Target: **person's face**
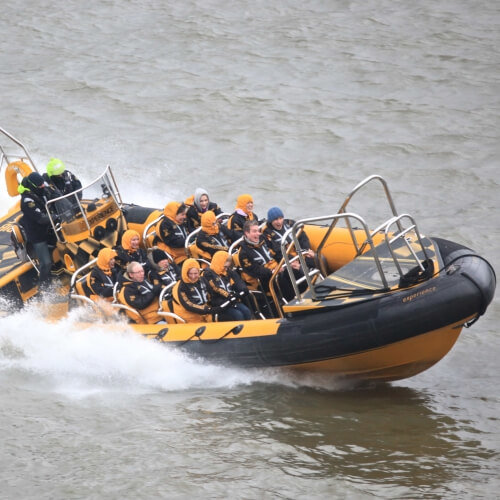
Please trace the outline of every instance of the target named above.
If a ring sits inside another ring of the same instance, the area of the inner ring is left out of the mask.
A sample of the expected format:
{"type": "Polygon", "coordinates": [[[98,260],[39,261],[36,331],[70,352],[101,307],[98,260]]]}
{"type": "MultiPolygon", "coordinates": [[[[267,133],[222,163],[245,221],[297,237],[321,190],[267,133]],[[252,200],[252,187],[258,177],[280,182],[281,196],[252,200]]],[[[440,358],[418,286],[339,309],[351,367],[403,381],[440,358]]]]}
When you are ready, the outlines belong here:
{"type": "Polygon", "coordinates": [[[209,199],[207,195],[202,195],[200,198],[199,202],[200,206],[204,212],[207,208],[209,203],[209,199]]]}
{"type": "Polygon", "coordinates": [[[169,265],[169,261],[168,259],[164,259],[158,262],[158,266],[163,270],[168,269],[169,265]]]}
{"type": "Polygon", "coordinates": [[[144,270],[142,266],[137,266],[139,267],[136,267],[129,273],[130,277],[133,281],[140,282],[144,281],[144,270]]]}
{"type": "Polygon", "coordinates": [[[272,221],[271,224],[276,230],[281,230],[283,226],[284,221],[284,217],[278,217],[278,218],[272,221]]]}
{"type": "Polygon", "coordinates": [[[253,201],[249,201],[246,205],[246,208],[247,212],[252,212],[253,210],[254,205],[253,201]]]}
{"type": "Polygon", "coordinates": [[[189,268],[187,275],[189,280],[194,283],[194,282],[198,281],[200,273],[200,270],[196,268],[191,268],[190,270],[189,268]]]}
{"type": "Polygon", "coordinates": [[[115,258],[113,258],[115,257],[111,258],[108,264],[110,269],[114,268],[115,264],[115,258]]]}
{"type": "Polygon", "coordinates": [[[175,219],[178,224],[182,224],[185,222],[186,218],[186,213],[184,210],[176,215],[175,219]]]}
{"type": "Polygon", "coordinates": [[[134,236],[130,241],[130,245],[132,249],[138,249],[139,247],[140,239],[138,236],[134,236]]]}
{"type": "Polygon", "coordinates": [[[226,271],[230,269],[232,266],[232,258],[229,258],[225,261],[224,266],[223,266],[226,271]]]}
{"type": "Polygon", "coordinates": [[[259,242],[260,234],[260,228],[256,225],[254,225],[250,227],[248,232],[246,233],[245,233],[248,240],[255,244],[259,242]]]}

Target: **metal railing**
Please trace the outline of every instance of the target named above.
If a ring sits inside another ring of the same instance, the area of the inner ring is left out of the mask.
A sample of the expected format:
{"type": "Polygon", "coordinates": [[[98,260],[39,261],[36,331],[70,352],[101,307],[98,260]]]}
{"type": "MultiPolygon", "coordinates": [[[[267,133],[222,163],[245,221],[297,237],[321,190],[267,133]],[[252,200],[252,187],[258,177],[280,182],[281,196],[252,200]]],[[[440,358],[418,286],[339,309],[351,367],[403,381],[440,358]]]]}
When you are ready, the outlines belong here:
{"type": "Polygon", "coordinates": [[[59,213],[58,205],[65,203],[78,208],[79,217],[81,216],[84,223],[90,233],[92,228],[89,223],[87,215],[82,203],[79,195],[85,191],[99,184],[102,191],[102,198],[106,198],[111,197],[121,212],[123,206],[123,202],[110,166],[108,164],[105,171],[99,176],[91,182],[79,189],[71,193],[47,201],[46,208],[52,226],[59,242],[66,242],[61,231],[61,222],[54,219],[59,213]]]}
{"type": "Polygon", "coordinates": [[[8,164],[14,161],[20,160],[23,161],[28,160],[30,164],[34,171],[38,171],[34,162],[28,152],[26,147],[16,138],[0,126],[0,132],[22,150],[22,154],[11,154],[7,152],[1,141],[0,142],[0,170],[4,163],[8,164]]]}
{"type": "Polygon", "coordinates": [[[282,255],[298,301],[303,300],[303,296],[298,289],[301,281],[306,280],[313,300],[319,300],[319,296],[315,290],[313,280],[315,273],[311,273],[306,263],[299,241],[299,237],[305,225],[322,223],[329,221],[328,228],[317,248],[317,261],[323,274],[327,276],[328,270],[323,268],[323,250],[338,222],[343,219],[349,232],[355,253],[354,258],[369,252],[373,259],[382,284],[382,290],[389,290],[389,285],[380,255],[382,247],[380,245],[384,243],[389,252],[390,258],[401,279],[405,275],[400,262],[402,258],[393,250],[401,241],[408,250],[410,257],[423,272],[424,270],[423,262],[429,258],[416,223],[410,214],[398,215],[397,211],[386,181],[380,175],[372,175],[361,182],[350,192],[341,206],[337,214],[319,217],[298,220],[283,236],[281,245],[282,255]],[[379,181],[383,186],[386,198],[393,216],[371,231],[363,218],[355,213],[346,212],[346,208],[355,194],[372,181],[379,181]],[[304,276],[297,280],[291,266],[292,260],[298,260],[304,276]],[[362,227],[356,230],[364,232],[364,240],[360,245],[353,227],[353,221],[362,227]],[[374,238],[378,233],[383,233],[383,239],[381,243],[375,244],[374,238]],[[412,240],[410,234],[414,234],[417,242],[417,252],[411,244],[412,240]],[[418,250],[422,252],[424,259],[419,258],[417,254],[418,250]]]}

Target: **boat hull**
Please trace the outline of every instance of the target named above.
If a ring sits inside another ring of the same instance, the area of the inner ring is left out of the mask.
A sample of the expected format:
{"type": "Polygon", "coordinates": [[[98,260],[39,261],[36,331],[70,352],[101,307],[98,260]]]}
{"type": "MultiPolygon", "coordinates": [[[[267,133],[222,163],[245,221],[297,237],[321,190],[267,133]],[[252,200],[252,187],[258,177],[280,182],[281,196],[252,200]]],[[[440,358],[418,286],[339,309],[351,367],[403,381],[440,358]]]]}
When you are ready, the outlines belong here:
{"type": "Polygon", "coordinates": [[[487,262],[465,247],[440,240],[435,243],[439,249],[443,268],[435,277],[411,288],[389,292],[349,305],[325,307],[289,315],[281,319],[244,322],[229,322],[205,324],[134,326],[136,331],[184,351],[192,356],[219,364],[247,367],[283,367],[304,371],[330,373],[338,376],[369,380],[395,380],[410,377],[427,369],[447,354],[457,340],[462,328],[482,314],[493,297],[496,281],[494,272],[487,262]],[[239,325],[242,330],[236,335],[228,332],[239,325]],[[198,338],[195,333],[200,326],[206,328],[198,338]]]}

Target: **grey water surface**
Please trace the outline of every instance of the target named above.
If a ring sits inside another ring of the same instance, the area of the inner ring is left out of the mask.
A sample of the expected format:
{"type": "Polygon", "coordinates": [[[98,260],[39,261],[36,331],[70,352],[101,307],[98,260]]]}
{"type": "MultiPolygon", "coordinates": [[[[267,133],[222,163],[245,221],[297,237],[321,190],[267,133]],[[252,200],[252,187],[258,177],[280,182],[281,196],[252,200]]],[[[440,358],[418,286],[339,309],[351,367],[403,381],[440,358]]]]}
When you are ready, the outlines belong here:
{"type": "MultiPolygon", "coordinates": [[[[500,3],[482,0],[388,1],[295,0],[261,1],[44,0],[2,3],[0,18],[0,125],[24,142],[41,170],[51,156],[60,157],[84,182],[91,182],[110,163],[125,200],[156,207],[186,198],[200,185],[227,211],[232,211],[238,194],[251,193],[260,218],[275,204],[292,218],[334,213],[350,190],[367,175],[380,174],[389,182],[398,210],[414,215],[423,233],[455,240],[477,250],[500,270],[499,198],[500,122],[500,3]]],[[[500,487],[499,294],[485,316],[463,333],[449,355],[430,370],[411,379],[376,387],[358,388],[320,377],[304,377],[272,370],[247,371],[215,367],[191,360],[153,343],[99,326],[80,331],[75,317],[58,324],[45,323],[35,307],[0,319],[0,499],[236,498],[496,498],[500,487]]],[[[386,208],[372,193],[358,201],[358,211],[376,224],[386,208]]],[[[12,201],[2,197],[0,206],[5,211],[12,201]]]]}

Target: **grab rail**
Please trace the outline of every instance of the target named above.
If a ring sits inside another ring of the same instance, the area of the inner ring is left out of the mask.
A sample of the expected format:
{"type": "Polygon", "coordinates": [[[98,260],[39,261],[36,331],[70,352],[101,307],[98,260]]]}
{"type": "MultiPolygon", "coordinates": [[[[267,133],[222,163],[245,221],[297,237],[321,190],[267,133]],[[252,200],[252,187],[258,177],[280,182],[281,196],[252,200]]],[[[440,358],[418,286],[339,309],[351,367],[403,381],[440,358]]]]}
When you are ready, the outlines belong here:
{"type": "Polygon", "coordinates": [[[82,193],[86,190],[100,183],[100,187],[102,190],[102,198],[111,197],[122,214],[123,202],[113,174],[110,165],[107,165],[103,173],[86,185],[72,192],[62,196],[48,200],[46,204],[46,209],[55,234],[59,242],[65,243],[64,235],[61,234],[61,223],[54,220],[54,211],[57,215],[57,203],[63,200],[67,201],[71,200],[77,204],[80,213],[87,230],[90,234],[92,228],[89,223],[87,215],[78,195],[82,193]],[[51,210],[53,206],[55,210],[51,210]]]}
{"type": "MultiPolygon", "coordinates": [[[[304,248],[302,250],[298,237],[306,224],[311,224],[331,220],[330,225],[318,248],[317,252],[318,260],[321,266],[321,250],[339,220],[344,219],[350,224],[349,219],[353,219],[357,221],[365,232],[367,243],[373,252],[374,261],[380,276],[384,290],[389,288],[387,280],[384,273],[380,259],[375,250],[375,245],[366,223],[363,218],[356,214],[352,213],[340,213],[331,215],[297,220],[294,225],[286,232],[282,239],[281,248],[282,253],[289,276],[297,298],[300,302],[302,299],[299,289],[299,284],[293,272],[291,265],[292,258],[299,260],[303,273],[308,285],[307,289],[310,290],[313,300],[318,300],[318,296],[315,291],[312,280],[314,274],[310,273],[303,254],[304,248]],[[289,244],[284,240],[290,235],[292,240],[289,244]],[[297,255],[290,257],[293,250],[297,255]]],[[[350,231],[354,247],[358,248],[356,238],[353,231],[350,231]]],[[[324,275],[327,274],[326,270],[322,269],[324,275]]]]}
{"type": "Polygon", "coordinates": [[[13,160],[9,158],[11,157],[22,161],[26,159],[30,162],[32,168],[37,172],[39,172],[34,162],[28,152],[26,147],[24,146],[22,142],[6,131],[4,128],[0,127],[0,132],[13,142],[20,148],[21,148],[25,156],[12,155],[8,155],[1,143],[0,144],[0,154],[1,152],[0,161],[0,170],[3,163],[4,157],[8,165],[13,160]]]}

